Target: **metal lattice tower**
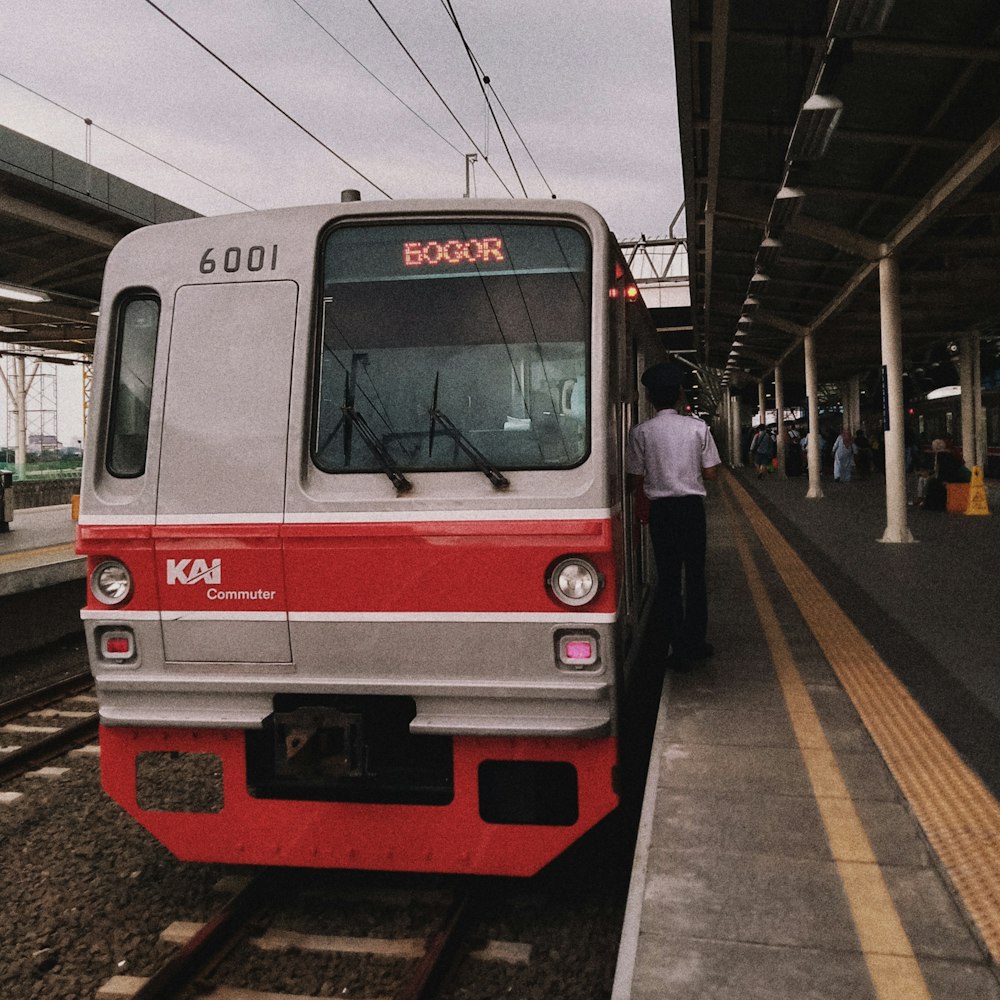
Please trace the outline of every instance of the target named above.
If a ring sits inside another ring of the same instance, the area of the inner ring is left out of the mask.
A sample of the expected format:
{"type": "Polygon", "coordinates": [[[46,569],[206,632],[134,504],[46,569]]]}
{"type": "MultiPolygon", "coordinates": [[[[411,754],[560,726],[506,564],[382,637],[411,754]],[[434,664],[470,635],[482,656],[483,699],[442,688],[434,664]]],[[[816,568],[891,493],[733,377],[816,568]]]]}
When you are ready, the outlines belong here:
{"type": "Polygon", "coordinates": [[[15,350],[4,352],[4,368],[0,373],[6,389],[7,403],[7,441],[15,448],[17,465],[27,462],[27,452],[57,453],[59,448],[58,433],[58,383],[55,364],[36,357],[26,357],[15,350]]]}

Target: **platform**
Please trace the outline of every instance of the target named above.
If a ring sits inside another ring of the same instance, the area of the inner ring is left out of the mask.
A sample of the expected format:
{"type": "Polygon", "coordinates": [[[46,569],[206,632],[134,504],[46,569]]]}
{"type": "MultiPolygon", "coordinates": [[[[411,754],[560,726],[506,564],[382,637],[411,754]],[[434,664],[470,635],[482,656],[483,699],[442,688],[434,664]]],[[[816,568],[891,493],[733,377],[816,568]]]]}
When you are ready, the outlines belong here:
{"type": "Polygon", "coordinates": [[[10,532],[0,534],[0,666],[10,656],[38,648],[82,631],[79,610],[85,602],[86,558],[75,554],[75,523],[71,517],[71,505],[65,504],[47,507],[15,509],[10,532]]]}
{"type": "Polygon", "coordinates": [[[0,534],[0,596],[35,590],[85,576],[86,558],[75,554],[75,524],[71,516],[71,504],[15,510],[10,532],[0,534]]]}
{"type": "Polygon", "coordinates": [[[852,1000],[1000,1000],[1000,808],[997,804],[1000,708],[992,655],[1000,640],[995,554],[1000,537],[1000,518],[912,511],[913,545],[884,545],[884,482],[880,479],[843,484],[824,481],[824,499],[806,500],[806,481],[725,473],[709,498],[710,637],[717,654],[692,673],[668,675],[662,696],[612,1000],[799,1000],[804,997],[852,1000]]]}

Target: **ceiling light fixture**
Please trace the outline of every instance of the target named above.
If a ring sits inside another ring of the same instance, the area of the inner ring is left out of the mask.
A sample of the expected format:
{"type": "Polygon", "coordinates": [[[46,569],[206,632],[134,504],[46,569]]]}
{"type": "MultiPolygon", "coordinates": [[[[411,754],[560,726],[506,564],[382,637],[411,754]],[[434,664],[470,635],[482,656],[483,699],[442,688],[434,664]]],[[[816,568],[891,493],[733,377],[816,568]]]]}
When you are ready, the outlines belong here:
{"type": "Polygon", "coordinates": [[[772,267],[777,261],[783,247],[782,241],[772,237],[766,237],[761,243],[755,256],[755,268],[759,271],[765,272],[772,267]]]}
{"type": "Polygon", "coordinates": [[[805,103],[799,113],[788,148],[787,159],[792,161],[820,159],[825,153],[844,108],[842,101],[832,96],[813,94],[805,103]]]}
{"type": "Polygon", "coordinates": [[[828,37],[848,37],[874,34],[881,31],[894,4],[894,0],[838,0],[828,32],[828,37]]]}
{"type": "Polygon", "coordinates": [[[787,186],[783,186],[777,193],[767,220],[767,232],[769,236],[773,233],[780,230],[791,223],[800,210],[805,195],[804,191],[798,188],[787,186]]]}
{"type": "Polygon", "coordinates": [[[24,286],[11,284],[4,282],[0,282],[0,297],[20,301],[38,303],[51,301],[49,295],[43,291],[24,286]]]}

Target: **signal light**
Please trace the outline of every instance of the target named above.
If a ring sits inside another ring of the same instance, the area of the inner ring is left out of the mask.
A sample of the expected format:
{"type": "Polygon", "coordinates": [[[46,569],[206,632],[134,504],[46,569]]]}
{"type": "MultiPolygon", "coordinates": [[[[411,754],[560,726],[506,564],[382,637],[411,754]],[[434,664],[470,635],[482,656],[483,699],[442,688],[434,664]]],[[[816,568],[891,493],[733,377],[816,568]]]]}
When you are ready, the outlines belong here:
{"type": "Polygon", "coordinates": [[[625,297],[630,301],[635,301],[639,296],[639,291],[636,285],[632,284],[625,287],[625,297]]]}
{"type": "Polygon", "coordinates": [[[619,296],[619,288],[612,286],[614,287],[609,288],[609,299],[617,299],[619,296]]]}
{"type": "Polygon", "coordinates": [[[98,638],[98,642],[101,659],[122,662],[134,660],[136,653],[134,637],[131,631],[125,628],[101,629],[98,638]]]}
{"type": "Polygon", "coordinates": [[[596,665],[599,657],[597,636],[593,635],[576,633],[569,633],[559,636],[558,651],[558,659],[560,664],[577,669],[596,665]]]}

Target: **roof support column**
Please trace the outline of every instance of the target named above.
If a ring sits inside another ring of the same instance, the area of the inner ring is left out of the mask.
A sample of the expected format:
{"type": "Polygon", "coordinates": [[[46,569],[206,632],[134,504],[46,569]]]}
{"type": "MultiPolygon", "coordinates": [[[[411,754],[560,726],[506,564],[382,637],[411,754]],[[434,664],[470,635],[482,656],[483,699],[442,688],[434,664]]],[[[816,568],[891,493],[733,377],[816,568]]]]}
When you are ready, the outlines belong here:
{"type": "Polygon", "coordinates": [[[815,352],[814,332],[810,330],[803,336],[803,348],[805,363],[805,376],[808,410],[808,439],[807,446],[808,480],[809,485],[806,498],[822,498],[824,494],[820,484],[821,464],[818,386],[815,352]]]}
{"type": "Polygon", "coordinates": [[[981,375],[978,371],[980,356],[980,335],[977,331],[959,339],[959,365],[961,396],[961,434],[963,458],[966,465],[971,468],[975,465],[983,466],[982,443],[978,418],[982,410],[981,375]]]}
{"type": "Polygon", "coordinates": [[[848,380],[844,412],[844,419],[845,427],[854,435],[861,427],[860,388],[860,376],[855,375],[848,380]]]}
{"type": "Polygon", "coordinates": [[[766,396],[764,379],[762,378],[758,384],[758,404],[759,424],[766,426],[766,396]]]}
{"type": "Polygon", "coordinates": [[[730,464],[733,469],[743,466],[742,455],[741,410],[741,401],[738,393],[731,394],[730,401],[729,421],[730,433],[730,464]]]}
{"type": "Polygon", "coordinates": [[[720,452],[725,462],[731,466],[732,462],[732,395],[729,388],[724,388],[717,413],[719,438],[724,452],[720,452]]]}
{"type": "Polygon", "coordinates": [[[887,525],[880,542],[905,543],[914,541],[907,524],[902,345],[902,328],[899,289],[899,265],[895,258],[886,253],[879,260],[881,340],[884,392],[884,447],[887,525]]]}
{"type": "Polygon", "coordinates": [[[783,378],[780,366],[776,366],[774,372],[774,387],[777,435],[777,451],[779,462],[779,469],[782,475],[786,475],[786,448],[787,444],[785,430],[783,387],[783,378]]]}

